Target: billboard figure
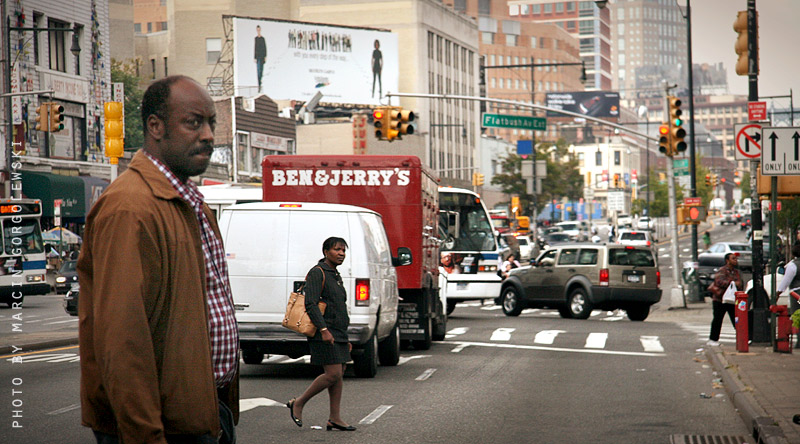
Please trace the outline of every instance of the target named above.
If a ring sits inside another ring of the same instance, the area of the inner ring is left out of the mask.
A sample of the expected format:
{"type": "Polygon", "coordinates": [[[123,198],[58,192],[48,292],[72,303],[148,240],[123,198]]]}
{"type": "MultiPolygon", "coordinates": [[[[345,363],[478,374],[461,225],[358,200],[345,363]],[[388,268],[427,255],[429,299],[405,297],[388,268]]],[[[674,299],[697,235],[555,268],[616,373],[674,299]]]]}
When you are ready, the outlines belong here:
{"type": "Polygon", "coordinates": [[[374,50],[372,54],[372,64],[373,78],[372,93],[372,97],[374,97],[375,81],[377,77],[379,92],[379,98],[382,94],[382,83],[381,79],[382,63],[382,54],[380,50],[380,45],[379,40],[376,39],[374,42],[374,50]]]}
{"type": "Polygon", "coordinates": [[[257,33],[254,44],[254,57],[257,68],[258,90],[259,94],[262,90],[262,82],[263,70],[267,55],[267,49],[265,40],[261,33],[261,29],[260,25],[256,27],[257,33]]]}

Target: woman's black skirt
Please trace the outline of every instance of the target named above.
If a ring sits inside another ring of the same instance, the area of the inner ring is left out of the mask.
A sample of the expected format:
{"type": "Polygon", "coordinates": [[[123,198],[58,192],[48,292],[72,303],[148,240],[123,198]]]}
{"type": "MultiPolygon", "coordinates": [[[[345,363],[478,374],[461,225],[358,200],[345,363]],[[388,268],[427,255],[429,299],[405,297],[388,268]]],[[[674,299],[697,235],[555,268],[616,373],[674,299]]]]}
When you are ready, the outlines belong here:
{"type": "Polygon", "coordinates": [[[320,365],[341,364],[346,363],[351,360],[349,349],[349,343],[345,342],[336,342],[332,345],[322,341],[308,340],[311,358],[311,364],[316,365],[320,365]]]}

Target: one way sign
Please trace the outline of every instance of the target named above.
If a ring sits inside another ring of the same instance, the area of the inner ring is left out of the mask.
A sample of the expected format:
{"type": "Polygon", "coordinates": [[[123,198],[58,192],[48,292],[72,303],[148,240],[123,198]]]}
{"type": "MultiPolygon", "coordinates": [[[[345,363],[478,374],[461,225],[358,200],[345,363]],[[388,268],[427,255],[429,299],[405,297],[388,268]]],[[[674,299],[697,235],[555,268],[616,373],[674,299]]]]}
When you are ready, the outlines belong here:
{"type": "Polygon", "coordinates": [[[762,130],[761,171],[762,175],[768,176],[791,175],[800,175],[800,128],[796,127],[764,127],[762,130]]]}

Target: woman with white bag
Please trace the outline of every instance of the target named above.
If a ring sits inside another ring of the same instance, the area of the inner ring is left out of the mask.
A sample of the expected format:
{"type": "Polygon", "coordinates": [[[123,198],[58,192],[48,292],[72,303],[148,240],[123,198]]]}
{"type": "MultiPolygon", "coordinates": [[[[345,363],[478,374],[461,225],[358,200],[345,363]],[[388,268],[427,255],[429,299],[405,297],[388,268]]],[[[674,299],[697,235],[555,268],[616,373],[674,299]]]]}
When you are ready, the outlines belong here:
{"type": "Polygon", "coordinates": [[[719,338],[723,321],[726,313],[727,313],[735,329],[735,301],[724,303],[723,296],[729,289],[732,282],[735,285],[734,292],[738,289],[743,289],[742,281],[740,273],[738,269],[738,253],[729,253],[725,255],[725,265],[718,270],[714,277],[714,281],[709,289],[712,295],[713,318],[711,328],[708,344],[709,346],[719,346],[719,338]]]}

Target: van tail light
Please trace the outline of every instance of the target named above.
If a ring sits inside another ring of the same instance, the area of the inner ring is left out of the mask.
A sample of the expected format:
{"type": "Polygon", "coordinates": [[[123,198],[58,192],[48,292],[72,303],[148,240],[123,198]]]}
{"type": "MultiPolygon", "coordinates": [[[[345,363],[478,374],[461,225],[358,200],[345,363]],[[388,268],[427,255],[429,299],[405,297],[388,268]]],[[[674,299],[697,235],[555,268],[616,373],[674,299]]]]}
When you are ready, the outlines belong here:
{"type": "Polygon", "coordinates": [[[609,286],[609,270],[607,269],[601,269],[599,273],[599,278],[600,286],[609,286]]]}
{"type": "Polygon", "coordinates": [[[370,286],[369,279],[356,279],[355,294],[355,302],[356,306],[368,306],[370,302],[370,286]]]}
{"type": "Polygon", "coordinates": [[[661,278],[660,271],[656,271],[657,281],[657,287],[660,287],[661,282],[661,278]]]}
{"type": "Polygon", "coordinates": [[[651,242],[649,241],[647,241],[646,244],[646,246],[650,247],[651,246],[651,242]]]}

